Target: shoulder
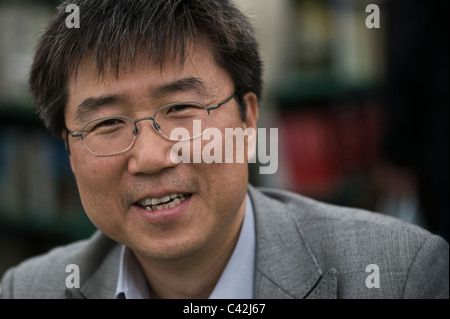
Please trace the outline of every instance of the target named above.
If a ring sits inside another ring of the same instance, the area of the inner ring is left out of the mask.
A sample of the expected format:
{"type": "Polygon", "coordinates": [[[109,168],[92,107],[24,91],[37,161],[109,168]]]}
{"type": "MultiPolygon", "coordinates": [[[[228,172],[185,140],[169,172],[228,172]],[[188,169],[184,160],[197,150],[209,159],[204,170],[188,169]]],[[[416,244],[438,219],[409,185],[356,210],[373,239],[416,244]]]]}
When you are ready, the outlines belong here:
{"type": "Polygon", "coordinates": [[[1,287],[0,298],[65,298],[66,279],[71,271],[69,265],[76,265],[86,271],[86,273],[91,272],[95,269],[104,257],[112,248],[116,243],[111,240],[99,232],[96,232],[91,238],[55,248],[44,254],[26,260],[6,272],[1,281],[1,287]]]}
{"type": "Polygon", "coordinates": [[[448,280],[449,247],[446,241],[422,228],[388,216],[364,210],[327,204],[294,193],[273,189],[257,189],[251,188],[250,193],[259,213],[259,221],[264,224],[285,223],[294,223],[301,239],[305,241],[321,268],[326,270],[334,268],[340,276],[340,294],[358,298],[369,292],[364,281],[370,273],[366,272],[374,265],[382,273],[381,282],[386,289],[382,290],[370,290],[371,296],[387,296],[393,298],[448,297],[448,280]]]}
{"type": "Polygon", "coordinates": [[[344,230],[352,232],[352,231],[370,229],[382,229],[397,230],[413,234],[417,234],[420,237],[432,235],[429,232],[422,228],[392,217],[378,213],[360,209],[330,204],[312,199],[292,192],[277,189],[263,188],[252,188],[251,192],[253,200],[256,201],[257,206],[261,203],[262,211],[273,210],[284,211],[276,218],[287,219],[293,218],[301,223],[303,230],[308,231],[309,229],[320,230],[327,233],[335,234],[344,230]]]}
{"type": "Polygon", "coordinates": [[[258,188],[251,192],[257,196],[252,196],[254,201],[262,201],[262,210],[264,215],[266,210],[276,210],[283,213],[276,215],[276,218],[289,220],[293,218],[298,222],[304,234],[308,236],[333,237],[343,235],[348,239],[352,237],[369,237],[370,234],[375,237],[384,236],[386,232],[392,235],[400,233],[421,245],[424,239],[434,235],[428,231],[420,227],[392,217],[378,213],[355,208],[334,205],[322,202],[294,193],[282,190],[265,188],[258,188]]]}

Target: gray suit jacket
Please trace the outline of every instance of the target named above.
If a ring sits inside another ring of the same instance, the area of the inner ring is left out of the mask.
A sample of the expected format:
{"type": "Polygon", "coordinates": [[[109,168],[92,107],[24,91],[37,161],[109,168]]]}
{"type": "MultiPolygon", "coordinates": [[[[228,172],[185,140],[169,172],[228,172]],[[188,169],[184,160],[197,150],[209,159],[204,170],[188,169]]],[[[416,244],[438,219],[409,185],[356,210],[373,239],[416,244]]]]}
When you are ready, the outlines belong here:
{"type": "MultiPolygon", "coordinates": [[[[249,185],[249,192],[254,205],[256,232],[255,298],[448,298],[449,284],[449,248],[445,240],[418,227],[379,214],[353,209],[333,206],[280,190],[263,189],[257,190],[249,185]]],[[[120,245],[97,231],[90,239],[54,249],[47,254],[30,259],[7,271],[1,283],[1,298],[114,298],[117,281],[120,252],[120,245]],[[66,266],[70,264],[77,264],[80,270],[80,288],[66,288],[66,266]]]]}

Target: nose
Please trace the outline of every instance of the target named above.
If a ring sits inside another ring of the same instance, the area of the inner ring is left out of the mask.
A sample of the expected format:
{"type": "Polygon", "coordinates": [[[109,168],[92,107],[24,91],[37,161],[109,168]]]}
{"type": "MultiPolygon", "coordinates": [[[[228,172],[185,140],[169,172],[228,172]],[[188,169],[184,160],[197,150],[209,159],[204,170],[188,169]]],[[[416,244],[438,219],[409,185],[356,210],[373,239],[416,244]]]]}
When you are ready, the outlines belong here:
{"type": "Polygon", "coordinates": [[[171,160],[170,154],[173,143],[165,138],[160,134],[157,131],[153,126],[153,121],[150,120],[136,124],[137,130],[135,141],[130,151],[130,156],[128,162],[128,170],[132,175],[141,174],[156,174],[165,169],[178,165],[171,160]]]}

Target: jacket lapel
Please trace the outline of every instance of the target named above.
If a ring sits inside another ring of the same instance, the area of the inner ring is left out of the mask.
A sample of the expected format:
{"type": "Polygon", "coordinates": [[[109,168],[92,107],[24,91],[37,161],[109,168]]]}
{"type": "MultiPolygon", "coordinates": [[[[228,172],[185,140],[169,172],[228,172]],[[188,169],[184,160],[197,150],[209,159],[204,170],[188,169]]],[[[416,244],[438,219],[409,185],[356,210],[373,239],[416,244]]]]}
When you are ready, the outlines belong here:
{"type": "MultiPolygon", "coordinates": [[[[264,195],[249,185],[249,192],[254,206],[256,229],[256,258],[255,281],[255,298],[260,299],[269,298],[274,299],[299,298],[336,298],[337,288],[337,276],[335,268],[324,274],[307,244],[297,221],[285,204],[264,195]]],[[[302,207],[295,208],[302,211],[302,207]]]]}
{"type": "Polygon", "coordinates": [[[119,264],[121,247],[122,246],[108,238],[99,232],[95,236],[97,241],[103,241],[98,245],[91,245],[96,248],[88,254],[92,256],[88,257],[84,266],[80,266],[81,287],[78,289],[66,289],[65,294],[67,299],[114,299],[116,289],[119,270],[119,264]],[[84,281],[82,278],[86,276],[84,281]]]}
{"type": "Polygon", "coordinates": [[[121,246],[117,244],[106,257],[94,273],[90,279],[86,281],[85,285],[80,289],[82,294],[89,299],[114,299],[116,290],[119,270],[120,248],[121,246]]]}

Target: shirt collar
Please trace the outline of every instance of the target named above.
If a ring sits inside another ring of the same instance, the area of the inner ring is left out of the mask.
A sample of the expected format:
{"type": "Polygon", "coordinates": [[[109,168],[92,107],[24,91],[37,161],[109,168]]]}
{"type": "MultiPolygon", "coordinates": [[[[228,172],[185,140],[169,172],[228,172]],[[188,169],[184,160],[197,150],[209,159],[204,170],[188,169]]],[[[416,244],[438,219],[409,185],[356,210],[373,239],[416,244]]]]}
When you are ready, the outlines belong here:
{"type": "MultiPolygon", "coordinates": [[[[213,291],[210,296],[210,299],[252,299],[254,295],[255,246],[255,227],[253,206],[249,195],[247,195],[245,214],[238,241],[231,257],[213,291]]],[[[125,246],[122,246],[118,279],[115,298],[136,299],[146,299],[150,298],[149,288],[147,282],[140,266],[131,250],[125,246]]]]}
{"type": "Polygon", "coordinates": [[[244,219],[237,244],[229,261],[214,289],[209,298],[212,299],[252,299],[254,295],[253,291],[254,289],[255,252],[255,227],[253,207],[250,197],[247,194],[246,209],[244,219]]]}
{"type": "Polygon", "coordinates": [[[140,266],[136,258],[131,250],[127,246],[122,245],[119,273],[118,278],[118,282],[115,295],[117,299],[150,299],[149,288],[146,279],[140,266]]]}

